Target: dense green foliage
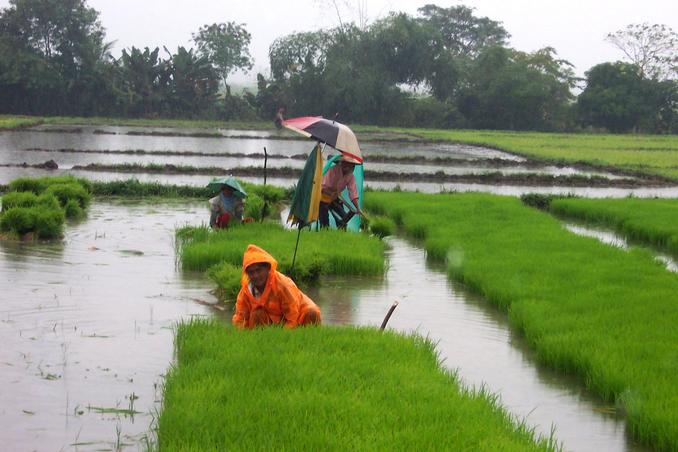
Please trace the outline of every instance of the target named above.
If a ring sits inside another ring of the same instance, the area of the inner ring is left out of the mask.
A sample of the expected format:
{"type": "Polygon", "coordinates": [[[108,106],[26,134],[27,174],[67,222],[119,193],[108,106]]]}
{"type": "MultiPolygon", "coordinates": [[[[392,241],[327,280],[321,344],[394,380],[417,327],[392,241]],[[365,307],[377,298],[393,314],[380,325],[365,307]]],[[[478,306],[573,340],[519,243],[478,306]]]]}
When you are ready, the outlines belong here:
{"type": "Polygon", "coordinates": [[[521,130],[571,130],[581,127],[605,127],[613,131],[675,132],[678,122],[674,107],[678,92],[675,78],[659,81],[643,70],[644,62],[605,64],[594,67],[588,72],[587,87],[578,106],[571,91],[577,81],[570,63],[557,57],[557,51],[549,46],[529,53],[507,47],[509,33],[500,22],[476,15],[474,9],[461,5],[444,8],[431,4],[421,7],[416,15],[395,12],[364,27],[345,22],[332,29],[294,33],[276,38],[269,50],[270,78],[257,74],[257,90],[234,96],[226,80],[235,69],[248,70],[253,66],[248,47],[252,38],[245,25],[233,22],[206,24],[191,36],[195,48],[180,47],[164,56],[159,47],[129,48],[116,60],[111,54],[112,43],[106,43],[98,12],[82,0],[9,0],[9,6],[0,10],[0,113],[131,117],[202,118],[229,120],[270,120],[281,106],[288,116],[320,114],[350,123],[447,128],[487,128],[521,130]]]}
{"type": "Polygon", "coordinates": [[[85,215],[85,210],[90,200],[90,186],[88,182],[71,176],[59,176],[61,177],[25,178],[14,179],[8,187],[9,191],[2,198],[2,210],[0,214],[0,231],[19,238],[32,233],[35,237],[43,239],[52,239],[61,237],[65,218],[79,219],[85,215]]]}
{"type": "Polygon", "coordinates": [[[678,114],[675,107],[678,102],[678,80],[658,81],[644,77],[637,66],[632,64],[617,62],[596,65],[588,71],[586,88],[578,98],[579,117],[582,123],[605,128],[613,132],[622,132],[632,130],[643,130],[649,132],[678,132],[678,114]]]}
{"type": "Polygon", "coordinates": [[[639,199],[635,198],[615,199],[592,199],[572,198],[562,199],[556,198],[551,201],[550,210],[560,216],[581,220],[610,227],[627,237],[633,240],[650,244],[678,256],[678,199],[639,199]]]}
{"type": "MultiPolygon", "coordinates": [[[[235,279],[232,267],[241,268],[243,254],[248,244],[252,243],[263,248],[278,260],[278,270],[289,275],[297,236],[297,230],[287,230],[278,224],[270,223],[249,223],[211,232],[207,227],[183,227],[176,232],[179,245],[178,252],[182,268],[186,270],[209,271],[209,275],[217,284],[223,293],[230,294],[237,293],[239,278],[235,279]]],[[[300,237],[300,242],[292,275],[296,281],[307,283],[316,282],[322,274],[353,275],[381,275],[384,271],[384,244],[377,238],[360,233],[350,233],[334,230],[324,230],[317,232],[303,230],[300,237]]]]}
{"type": "Polygon", "coordinates": [[[678,351],[676,344],[678,317],[678,278],[671,274],[646,251],[632,248],[628,251],[605,245],[595,239],[572,234],[550,215],[523,205],[515,198],[478,194],[450,194],[430,195],[407,193],[375,193],[366,198],[365,208],[389,215],[411,235],[423,239],[428,255],[433,259],[445,261],[450,275],[508,312],[512,323],[535,349],[540,360],[553,368],[577,374],[589,388],[616,405],[620,413],[626,413],[632,436],[661,450],[674,450],[678,445],[678,412],[672,408],[678,404],[678,351]]]}
{"type": "Polygon", "coordinates": [[[545,441],[538,442],[524,424],[518,424],[499,407],[496,398],[482,391],[474,392],[463,389],[454,374],[441,369],[433,344],[426,339],[366,328],[300,328],[293,330],[269,328],[244,332],[225,327],[217,322],[194,321],[179,325],[176,336],[177,366],[170,370],[165,382],[163,407],[158,420],[158,445],[161,450],[478,450],[496,451],[552,450],[552,446],[545,441]]]}

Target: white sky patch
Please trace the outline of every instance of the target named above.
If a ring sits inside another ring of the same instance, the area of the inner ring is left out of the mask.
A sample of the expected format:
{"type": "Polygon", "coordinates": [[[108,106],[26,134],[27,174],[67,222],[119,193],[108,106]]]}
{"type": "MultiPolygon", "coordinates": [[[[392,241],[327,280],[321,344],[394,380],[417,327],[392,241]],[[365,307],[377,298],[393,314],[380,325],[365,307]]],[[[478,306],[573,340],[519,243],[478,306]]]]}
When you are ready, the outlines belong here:
{"type": "MultiPolygon", "coordinates": [[[[622,53],[604,39],[607,33],[622,29],[631,23],[663,23],[678,31],[678,2],[669,0],[496,0],[471,0],[463,2],[396,0],[338,0],[337,3],[353,5],[353,11],[342,9],[342,19],[358,20],[357,6],[362,5],[364,13],[370,21],[384,17],[392,10],[415,15],[418,7],[431,3],[446,7],[463,4],[476,9],[476,14],[501,22],[511,35],[510,45],[519,50],[530,52],[546,46],[555,47],[559,57],[574,63],[577,75],[582,76],[586,70],[599,63],[622,59],[622,53]]],[[[336,26],[338,22],[337,14],[329,1],[315,0],[89,0],[88,4],[100,12],[100,19],[106,30],[107,41],[115,41],[113,54],[118,57],[124,47],[166,47],[174,53],[179,45],[192,46],[191,37],[202,25],[230,21],[245,24],[252,37],[250,52],[255,61],[255,66],[249,75],[235,74],[229,79],[229,83],[244,83],[255,80],[257,72],[268,73],[268,49],[274,39],[298,31],[309,31],[336,26]]],[[[9,0],[0,0],[0,7],[8,7],[9,0]]]]}

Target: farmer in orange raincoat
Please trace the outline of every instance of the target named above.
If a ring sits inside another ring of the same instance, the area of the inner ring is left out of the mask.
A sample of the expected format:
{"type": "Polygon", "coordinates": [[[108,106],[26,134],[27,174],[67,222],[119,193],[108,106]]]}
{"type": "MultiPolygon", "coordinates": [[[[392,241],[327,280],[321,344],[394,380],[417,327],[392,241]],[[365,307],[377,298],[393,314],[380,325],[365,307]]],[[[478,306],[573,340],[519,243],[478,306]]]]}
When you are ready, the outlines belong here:
{"type": "Polygon", "coordinates": [[[320,308],[309,297],[302,292],[290,278],[277,271],[277,261],[268,253],[257,245],[249,244],[243,256],[243,271],[241,279],[241,289],[237,297],[236,308],[232,321],[235,326],[246,328],[274,324],[284,324],[286,328],[293,328],[298,325],[321,324],[320,308]]]}

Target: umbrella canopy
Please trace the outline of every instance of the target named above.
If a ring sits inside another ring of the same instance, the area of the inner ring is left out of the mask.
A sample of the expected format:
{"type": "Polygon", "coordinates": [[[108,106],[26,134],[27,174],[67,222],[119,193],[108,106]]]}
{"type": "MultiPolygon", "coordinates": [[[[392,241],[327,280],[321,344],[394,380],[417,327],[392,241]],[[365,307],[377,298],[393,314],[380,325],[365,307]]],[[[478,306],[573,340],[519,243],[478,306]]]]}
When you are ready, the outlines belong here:
{"type": "Polygon", "coordinates": [[[237,180],[233,176],[223,177],[215,178],[210,181],[206,187],[217,190],[221,189],[221,185],[226,185],[233,189],[236,196],[242,199],[246,198],[247,194],[243,188],[237,180]]]}
{"type": "Polygon", "coordinates": [[[320,146],[318,145],[314,149],[309,156],[297,184],[293,197],[288,221],[295,225],[302,227],[318,219],[322,185],[322,173],[323,167],[320,146]]]}
{"type": "Polygon", "coordinates": [[[357,164],[363,164],[363,157],[357,139],[351,129],[345,125],[338,122],[326,119],[322,117],[312,117],[308,116],[288,119],[282,122],[283,126],[289,129],[327,144],[341,152],[347,160],[357,164]]]}

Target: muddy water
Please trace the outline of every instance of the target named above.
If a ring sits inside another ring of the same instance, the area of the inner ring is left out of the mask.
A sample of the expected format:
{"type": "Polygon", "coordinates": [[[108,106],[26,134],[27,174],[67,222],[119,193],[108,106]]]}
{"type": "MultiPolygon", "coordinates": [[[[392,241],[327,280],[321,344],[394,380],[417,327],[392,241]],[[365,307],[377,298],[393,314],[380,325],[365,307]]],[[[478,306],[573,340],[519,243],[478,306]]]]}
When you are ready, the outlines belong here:
{"type": "MultiPolygon", "coordinates": [[[[53,158],[61,168],[68,169],[76,165],[85,165],[91,163],[135,163],[139,164],[164,163],[179,165],[231,167],[244,166],[261,166],[264,158],[229,158],[222,156],[182,156],[152,155],[164,151],[170,151],[174,153],[197,152],[208,154],[242,153],[247,154],[261,154],[265,146],[271,154],[290,156],[308,153],[313,146],[312,142],[304,139],[280,140],[275,137],[295,137],[288,132],[220,130],[221,137],[193,137],[185,135],[198,130],[186,129],[109,127],[77,126],[43,126],[35,129],[0,133],[0,164],[42,163],[53,158]],[[62,149],[96,151],[125,151],[144,150],[145,155],[99,154],[71,152],[52,152],[62,149]],[[161,136],[127,135],[140,132],[181,133],[181,136],[161,136]],[[42,150],[27,152],[28,148],[42,150]],[[80,132],[67,134],[68,130],[80,132]],[[95,129],[106,133],[94,133],[95,129]]],[[[439,171],[449,174],[460,174],[498,172],[509,174],[524,173],[534,173],[556,175],[596,175],[611,178],[620,177],[604,172],[583,170],[570,167],[542,166],[496,166],[484,164],[495,159],[517,163],[524,162],[524,158],[500,151],[487,148],[456,144],[393,142],[365,142],[361,144],[367,163],[372,155],[400,156],[429,158],[442,157],[449,159],[478,160],[478,165],[473,166],[450,163],[421,164],[369,163],[370,170],[409,173],[433,173],[439,171]]],[[[288,166],[301,169],[304,162],[300,160],[272,159],[268,162],[271,167],[288,166]]]]}
{"type": "MultiPolygon", "coordinates": [[[[172,359],[174,321],[212,312],[194,300],[212,301],[208,291],[213,286],[201,276],[180,274],[175,268],[173,228],[186,223],[199,224],[206,214],[203,203],[150,205],[94,203],[86,221],[68,226],[63,244],[0,244],[0,340],[4,344],[0,352],[0,442],[13,450],[102,449],[114,449],[119,441],[133,449],[142,447],[160,397],[161,379],[172,359]],[[136,413],[113,412],[117,409],[136,413]]],[[[339,324],[378,325],[393,300],[401,302],[388,326],[403,331],[416,331],[437,341],[445,365],[458,370],[466,385],[483,385],[498,394],[510,412],[524,419],[547,436],[555,425],[557,439],[563,442],[566,450],[637,450],[626,437],[623,421],[609,414],[609,407],[599,404],[576,383],[536,366],[531,354],[509,330],[504,315],[448,281],[445,273],[426,264],[424,251],[399,239],[391,239],[388,254],[389,269],[385,279],[332,279],[308,293],[321,305],[326,323],[339,324]]]]}
{"type": "MultiPolygon", "coordinates": [[[[628,249],[631,245],[625,238],[609,230],[585,225],[567,223],[564,225],[566,229],[579,235],[595,238],[596,239],[603,243],[623,249],[628,249]]],[[[678,272],[678,263],[673,257],[654,250],[649,251],[654,255],[655,259],[661,262],[665,265],[667,270],[674,272],[678,272]]]]}
{"type": "Polygon", "coordinates": [[[0,359],[0,440],[3,450],[74,450],[114,450],[118,442],[140,449],[161,396],[160,384],[173,355],[173,324],[180,318],[208,314],[207,308],[194,302],[194,298],[209,299],[210,284],[201,276],[182,275],[175,270],[174,228],[186,222],[199,223],[205,215],[204,203],[155,206],[95,203],[90,209],[87,221],[67,226],[64,242],[57,244],[13,244],[0,242],[0,359]],[[138,413],[115,413],[115,409],[130,410],[138,413]]]}
{"type": "Polygon", "coordinates": [[[548,436],[554,426],[556,438],[567,451],[627,451],[644,450],[627,437],[624,421],[610,414],[613,410],[585,391],[581,384],[539,366],[520,338],[511,333],[507,324],[506,315],[449,281],[442,269],[427,265],[424,251],[401,239],[389,239],[391,248],[388,252],[389,269],[385,281],[336,279],[324,283],[322,287],[309,291],[322,307],[324,321],[334,324],[354,324],[379,326],[393,301],[400,302],[389,323],[388,327],[406,332],[415,331],[434,340],[446,367],[457,370],[464,384],[477,387],[484,385],[492,392],[500,395],[502,404],[513,414],[523,419],[540,434],[548,436]]]}
{"type": "MultiPolygon", "coordinates": [[[[175,155],[165,155],[157,153],[150,153],[142,155],[99,153],[89,153],[15,150],[6,152],[0,163],[9,164],[39,164],[54,159],[61,169],[71,169],[75,165],[104,164],[129,164],[144,165],[155,164],[183,166],[232,168],[239,167],[263,167],[264,155],[250,158],[246,157],[175,155]]],[[[582,170],[569,167],[561,167],[548,165],[536,167],[517,164],[509,167],[485,165],[478,159],[478,164],[472,165],[466,163],[462,166],[450,166],[432,161],[428,164],[394,163],[369,163],[369,171],[386,172],[433,174],[439,172],[452,175],[493,173],[512,174],[527,174],[570,175],[599,176],[614,179],[629,178],[604,172],[582,170]]],[[[286,158],[270,158],[267,162],[268,168],[277,168],[286,167],[300,169],[304,168],[305,160],[286,158]]]]}
{"type": "MultiPolygon", "coordinates": [[[[397,188],[406,191],[417,191],[425,193],[454,192],[483,192],[503,195],[518,196],[529,193],[572,195],[594,198],[651,197],[678,198],[678,186],[674,187],[621,188],[536,186],[504,185],[496,185],[472,183],[442,183],[367,181],[365,185],[368,189],[383,190],[392,190],[397,188]]],[[[57,170],[53,171],[31,168],[0,167],[0,184],[7,184],[17,177],[37,177],[70,174],[95,181],[108,181],[125,180],[134,178],[142,182],[156,182],[164,184],[205,186],[213,176],[189,175],[180,175],[136,174],[109,172],[96,172],[76,170],[57,170]]],[[[267,184],[282,187],[290,187],[297,183],[296,179],[267,177],[267,184]]],[[[263,177],[244,177],[238,178],[245,181],[262,185],[263,177]]]]}

